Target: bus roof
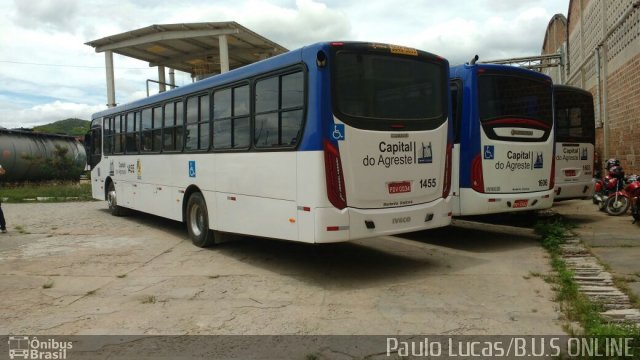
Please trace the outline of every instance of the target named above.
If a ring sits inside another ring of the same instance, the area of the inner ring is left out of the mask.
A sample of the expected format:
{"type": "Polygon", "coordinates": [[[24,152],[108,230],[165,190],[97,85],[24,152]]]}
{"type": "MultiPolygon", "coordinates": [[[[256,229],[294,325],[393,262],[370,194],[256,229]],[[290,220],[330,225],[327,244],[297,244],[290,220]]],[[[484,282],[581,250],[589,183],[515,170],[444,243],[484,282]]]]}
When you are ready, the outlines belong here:
{"type": "Polygon", "coordinates": [[[570,91],[573,92],[581,93],[586,96],[593,97],[592,93],[588,91],[581,88],[567,85],[561,85],[557,84],[559,85],[554,85],[554,90],[558,90],[568,92],[570,91]]]}
{"type": "Polygon", "coordinates": [[[469,71],[473,69],[484,69],[492,71],[506,71],[518,73],[524,75],[538,77],[541,79],[551,81],[550,77],[542,73],[535,71],[519,67],[499,64],[494,64],[479,63],[471,65],[469,64],[464,64],[451,67],[450,73],[452,77],[453,75],[465,71],[469,71]]]}
{"type": "MultiPolygon", "coordinates": [[[[309,50],[314,51],[331,45],[336,46],[351,44],[367,44],[375,48],[378,45],[389,45],[374,42],[354,41],[337,42],[329,41],[316,43],[247,65],[222,74],[215,75],[208,78],[161,93],[101,111],[92,115],[92,120],[113,114],[131,110],[162,102],[171,99],[194,93],[215,87],[223,86],[229,84],[266,72],[302,62],[303,52],[309,50]]],[[[415,49],[425,57],[436,59],[449,65],[446,59],[432,53],[415,49]]]]}

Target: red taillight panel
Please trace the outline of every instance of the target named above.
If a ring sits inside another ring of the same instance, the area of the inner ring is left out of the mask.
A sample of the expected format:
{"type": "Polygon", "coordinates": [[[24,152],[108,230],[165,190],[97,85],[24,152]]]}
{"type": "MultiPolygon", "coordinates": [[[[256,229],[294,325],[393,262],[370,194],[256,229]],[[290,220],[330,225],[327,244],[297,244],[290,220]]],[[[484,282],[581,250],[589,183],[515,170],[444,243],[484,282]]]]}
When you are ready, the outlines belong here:
{"type": "Polygon", "coordinates": [[[549,189],[554,189],[555,183],[555,155],[552,159],[552,163],[550,180],[549,189]]]}
{"type": "Polygon", "coordinates": [[[471,171],[471,183],[472,189],[483,194],[484,192],[483,174],[482,167],[482,159],[480,153],[472,160],[471,171]]]}
{"type": "Polygon", "coordinates": [[[452,148],[453,146],[450,142],[447,146],[445,164],[444,180],[442,196],[444,198],[448,197],[451,187],[451,182],[452,160],[452,148]]]}
{"type": "Polygon", "coordinates": [[[347,206],[346,197],[345,185],[339,151],[332,143],[325,139],[324,144],[325,172],[327,187],[327,192],[328,198],[332,205],[339,209],[343,209],[347,206]]]}

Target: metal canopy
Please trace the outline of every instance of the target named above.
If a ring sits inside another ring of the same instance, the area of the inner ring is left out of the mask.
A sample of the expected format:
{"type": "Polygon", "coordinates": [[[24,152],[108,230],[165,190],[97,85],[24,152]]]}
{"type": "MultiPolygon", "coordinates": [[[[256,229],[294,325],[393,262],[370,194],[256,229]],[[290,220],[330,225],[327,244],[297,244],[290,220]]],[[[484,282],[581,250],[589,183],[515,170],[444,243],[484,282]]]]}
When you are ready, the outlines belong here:
{"type": "Polygon", "coordinates": [[[154,25],[88,42],[85,44],[95,48],[96,52],[104,52],[107,82],[107,107],[116,107],[115,94],[115,80],[113,62],[113,53],[149,62],[150,67],[158,67],[158,81],[160,93],[166,90],[165,85],[175,86],[174,69],[189,73],[194,78],[200,78],[228,71],[288,51],[286,48],[255,33],[235,22],[210,22],[206,23],[193,23],[154,25]],[[165,83],[165,67],[169,67],[170,83],[165,83]]]}
{"type": "Polygon", "coordinates": [[[149,66],[163,66],[189,73],[193,75],[215,74],[220,72],[220,46],[219,37],[226,35],[228,47],[228,63],[230,69],[240,67],[288,51],[286,48],[257,34],[235,22],[210,22],[206,23],[171,24],[153,25],[85,43],[95,48],[98,53],[107,51],[149,62],[149,66]]]}

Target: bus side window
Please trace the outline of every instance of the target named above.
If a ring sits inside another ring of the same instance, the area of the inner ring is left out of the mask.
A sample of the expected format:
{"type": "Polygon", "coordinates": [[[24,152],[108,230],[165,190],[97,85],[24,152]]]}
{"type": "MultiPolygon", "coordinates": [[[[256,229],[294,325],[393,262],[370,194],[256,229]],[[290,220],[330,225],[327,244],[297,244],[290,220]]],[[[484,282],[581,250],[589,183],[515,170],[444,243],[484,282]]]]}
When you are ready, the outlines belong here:
{"type": "Polygon", "coordinates": [[[231,99],[231,89],[216,90],[213,95],[213,141],[215,149],[225,149],[231,147],[231,99]]]}
{"type": "Polygon", "coordinates": [[[126,126],[125,141],[125,150],[127,154],[133,154],[138,152],[136,139],[137,137],[137,132],[135,117],[135,113],[127,113],[125,117],[126,126]]]}
{"type": "Polygon", "coordinates": [[[250,127],[249,123],[250,105],[249,85],[244,85],[233,89],[233,102],[232,135],[232,148],[248,148],[250,144],[250,127]]]}
{"type": "Polygon", "coordinates": [[[112,148],[111,146],[113,137],[111,132],[111,128],[112,118],[104,118],[104,122],[103,126],[104,132],[104,154],[109,156],[112,152],[112,148]]]}
{"type": "Polygon", "coordinates": [[[153,152],[160,152],[162,143],[162,120],[163,122],[162,108],[159,106],[152,109],[153,113],[152,138],[152,148],[153,152]]]}
{"type": "Polygon", "coordinates": [[[460,79],[456,79],[451,81],[450,85],[451,97],[451,118],[453,126],[454,138],[454,143],[460,143],[461,131],[462,102],[462,83],[460,79]]]}
{"type": "Polygon", "coordinates": [[[163,134],[163,151],[176,151],[176,142],[175,135],[176,137],[175,118],[175,102],[169,102],[164,105],[164,111],[163,134]]]}
{"type": "Polygon", "coordinates": [[[185,151],[193,151],[198,149],[198,142],[199,138],[198,127],[198,113],[199,109],[198,98],[199,97],[194,96],[187,98],[186,115],[186,134],[185,151]]]}
{"type": "Polygon", "coordinates": [[[260,80],[256,83],[255,98],[256,117],[254,135],[254,142],[257,147],[292,147],[297,144],[302,124],[304,97],[304,80],[302,71],[272,77],[260,80]]]}
{"type": "Polygon", "coordinates": [[[153,119],[152,116],[152,112],[151,108],[147,108],[142,110],[141,115],[141,152],[149,152],[153,149],[152,126],[153,119]]]}
{"type": "Polygon", "coordinates": [[[113,152],[116,153],[121,153],[123,152],[122,141],[122,129],[121,125],[122,121],[122,115],[116,115],[114,118],[114,127],[113,131],[114,135],[114,148],[113,152]]]}
{"type": "Polygon", "coordinates": [[[250,134],[249,119],[250,109],[249,88],[248,84],[232,88],[215,91],[213,97],[214,101],[213,122],[213,141],[215,149],[237,149],[248,148],[250,143],[250,134]]]}

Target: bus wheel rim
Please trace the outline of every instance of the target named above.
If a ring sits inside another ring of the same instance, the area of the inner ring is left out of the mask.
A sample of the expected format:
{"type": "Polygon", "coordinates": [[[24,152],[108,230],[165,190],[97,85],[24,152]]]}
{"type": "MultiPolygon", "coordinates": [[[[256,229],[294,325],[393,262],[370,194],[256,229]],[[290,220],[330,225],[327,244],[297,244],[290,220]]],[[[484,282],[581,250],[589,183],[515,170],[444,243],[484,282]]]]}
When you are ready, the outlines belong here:
{"type": "Polygon", "coordinates": [[[193,204],[190,213],[190,225],[192,233],[197,237],[198,237],[202,234],[204,225],[204,219],[201,208],[199,204],[193,204]]]}
{"type": "Polygon", "coordinates": [[[113,191],[109,191],[108,196],[108,203],[110,208],[114,208],[117,205],[116,194],[115,190],[111,190],[113,191]]]}

